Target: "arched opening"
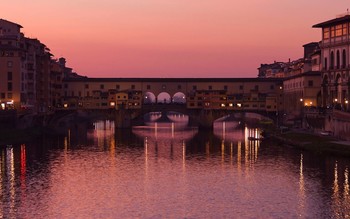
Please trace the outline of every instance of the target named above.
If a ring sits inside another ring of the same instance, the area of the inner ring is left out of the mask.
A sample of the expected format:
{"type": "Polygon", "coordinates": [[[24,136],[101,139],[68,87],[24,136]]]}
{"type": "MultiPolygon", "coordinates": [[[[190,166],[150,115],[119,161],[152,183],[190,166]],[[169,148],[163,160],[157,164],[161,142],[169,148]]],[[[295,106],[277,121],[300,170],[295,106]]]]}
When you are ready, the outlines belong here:
{"type": "Polygon", "coordinates": [[[328,68],[328,59],[326,58],[324,58],[324,69],[327,70],[328,68]]]}
{"type": "Polygon", "coordinates": [[[178,104],[185,104],[186,102],[186,98],[185,94],[181,92],[178,92],[174,94],[173,97],[173,101],[171,102],[178,104]]]}
{"type": "Polygon", "coordinates": [[[342,103],[342,96],[341,79],[341,75],[339,74],[337,74],[336,78],[335,89],[335,93],[334,104],[336,109],[341,109],[342,103]]]}
{"type": "Polygon", "coordinates": [[[151,92],[146,92],[143,96],[143,104],[152,104],[156,103],[156,99],[155,95],[151,92]]]}
{"type": "Polygon", "coordinates": [[[325,107],[326,107],[330,105],[329,98],[329,94],[328,90],[329,92],[328,86],[329,82],[328,75],[325,75],[323,79],[322,86],[322,106],[325,107]]]}
{"type": "Polygon", "coordinates": [[[330,57],[330,68],[333,69],[334,69],[334,53],[332,50],[330,57]]]}
{"type": "Polygon", "coordinates": [[[347,63],[346,58],[346,53],[345,48],[342,53],[342,68],[346,68],[347,63]]]}
{"type": "Polygon", "coordinates": [[[337,61],[336,59],[337,69],[341,68],[340,67],[340,53],[338,49],[336,55],[337,61]]]}
{"type": "Polygon", "coordinates": [[[171,103],[171,95],[170,97],[169,93],[165,92],[161,92],[157,97],[157,103],[162,104],[167,104],[171,103]]]}

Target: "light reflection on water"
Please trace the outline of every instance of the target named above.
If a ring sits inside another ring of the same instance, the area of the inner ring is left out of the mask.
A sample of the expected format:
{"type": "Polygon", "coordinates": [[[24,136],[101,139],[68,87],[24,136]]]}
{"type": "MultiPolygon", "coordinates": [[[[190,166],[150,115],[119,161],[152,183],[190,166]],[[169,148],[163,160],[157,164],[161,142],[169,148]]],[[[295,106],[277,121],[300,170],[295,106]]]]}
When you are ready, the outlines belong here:
{"type": "Polygon", "coordinates": [[[94,129],[89,131],[84,135],[75,136],[76,130],[71,130],[62,138],[43,139],[39,142],[30,143],[17,146],[1,146],[0,188],[2,193],[0,205],[0,216],[4,218],[94,218],[98,217],[125,218],[166,218],[170,217],[183,218],[237,218],[350,218],[349,171],[349,160],[331,157],[319,157],[312,154],[285,147],[277,146],[270,142],[261,142],[257,140],[249,140],[248,137],[260,138],[259,129],[227,124],[217,127],[213,133],[200,131],[193,129],[188,130],[135,128],[132,132],[128,131],[114,130],[113,122],[103,121],[94,124],[94,129]]]}

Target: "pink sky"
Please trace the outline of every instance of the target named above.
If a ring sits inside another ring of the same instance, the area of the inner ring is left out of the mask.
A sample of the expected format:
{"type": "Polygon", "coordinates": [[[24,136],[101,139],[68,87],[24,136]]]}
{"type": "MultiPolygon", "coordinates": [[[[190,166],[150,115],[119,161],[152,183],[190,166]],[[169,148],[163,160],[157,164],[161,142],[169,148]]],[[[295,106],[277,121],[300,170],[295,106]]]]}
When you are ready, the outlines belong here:
{"type": "Polygon", "coordinates": [[[226,0],[62,0],[58,1],[38,0],[27,1],[12,0],[1,4],[1,18],[21,24],[26,36],[38,39],[51,49],[56,58],[63,56],[67,59],[67,65],[73,68],[77,73],[91,77],[257,77],[257,69],[261,63],[270,63],[274,61],[285,61],[297,59],[303,56],[303,44],[322,39],[320,30],[312,28],[314,24],[334,18],[337,14],[345,13],[349,6],[347,1],[311,0],[252,0],[248,1],[226,0]]]}

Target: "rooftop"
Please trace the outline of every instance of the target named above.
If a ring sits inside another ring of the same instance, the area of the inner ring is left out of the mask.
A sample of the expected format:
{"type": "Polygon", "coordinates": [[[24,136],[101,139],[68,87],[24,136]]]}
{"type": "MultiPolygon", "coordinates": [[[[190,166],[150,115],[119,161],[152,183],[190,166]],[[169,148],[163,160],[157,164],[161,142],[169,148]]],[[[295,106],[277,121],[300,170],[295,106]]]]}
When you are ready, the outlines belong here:
{"type": "Polygon", "coordinates": [[[65,81],[74,82],[176,82],[174,83],[183,82],[187,82],[191,83],[196,82],[280,82],[283,80],[276,78],[89,78],[85,77],[87,78],[70,78],[64,79],[65,81]]]}
{"type": "Polygon", "coordinates": [[[16,25],[20,28],[24,28],[22,26],[18,24],[4,19],[0,19],[0,23],[1,21],[10,23],[16,25]]]}
{"type": "Polygon", "coordinates": [[[348,14],[347,14],[344,16],[335,18],[335,19],[330,20],[317,24],[316,24],[311,27],[316,28],[321,28],[330,26],[335,24],[339,24],[341,23],[350,21],[350,15],[348,14]]]}

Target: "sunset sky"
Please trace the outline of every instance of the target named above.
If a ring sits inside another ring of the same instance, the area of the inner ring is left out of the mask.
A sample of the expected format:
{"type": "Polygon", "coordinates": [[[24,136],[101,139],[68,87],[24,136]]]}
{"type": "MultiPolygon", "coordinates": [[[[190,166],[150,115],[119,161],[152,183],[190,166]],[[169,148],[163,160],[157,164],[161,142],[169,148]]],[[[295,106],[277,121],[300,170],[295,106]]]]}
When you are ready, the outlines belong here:
{"type": "Polygon", "coordinates": [[[303,44],[321,40],[320,29],[313,29],[312,25],[334,18],[339,14],[346,13],[350,1],[340,0],[249,0],[245,1],[229,0],[62,0],[58,1],[38,0],[25,1],[21,0],[12,0],[1,3],[1,18],[23,25],[22,31],[28,37],[37,38],[49,48],[56,58],[66,57],[68,66],[73,68],[77,73],[91,77],[257,77],[257,69],[261,63],[270,63],[274,61],[285,61],[297,59],[303,56],[303,44]]]}

